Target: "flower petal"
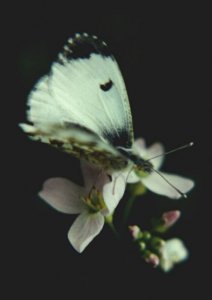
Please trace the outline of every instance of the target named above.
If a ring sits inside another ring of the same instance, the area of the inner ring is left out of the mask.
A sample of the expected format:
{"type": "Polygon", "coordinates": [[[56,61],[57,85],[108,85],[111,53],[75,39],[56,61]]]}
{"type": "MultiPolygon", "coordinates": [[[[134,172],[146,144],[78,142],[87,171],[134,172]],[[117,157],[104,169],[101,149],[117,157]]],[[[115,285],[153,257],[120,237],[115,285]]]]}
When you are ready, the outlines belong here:
{"type": "Polygon", "coordinates": [[[174,238],[165,242],[165,245],[161,248],[160,252],[161,256],[160,263],[161,268],[166,272],[170,271],[173,268],[174,264],[181,262],[186,259],[188,258],[188,251],[185,246],[183,242],[179,239],[178,238],[174,238]]]}
{"type": "Polygon", "coordinates": [[[84,211],[83,213],[79,215],[71,227],[68,233],[68,238],[74,249],[80,253],[84,250],[93,239],[99,234],[103,227],[104,223],[104,218],[102,214],[100,212],[91,214],[87,211],[84,211]]]}
{"type": "Polygon", "coordinates": [[[83,202],[80,198],[84,193],[84,189],[81,187],[64,178],[51,178],[44,182],[43,189],[39,192],[39,196],[50,205],[55,209],[61,212],[70,214],[74,214],[82,212],[84,210],[85,206],[83,202]]]}
{"type": "Polygon", "coordinates": [[[98,180],[98,176],[100,175],[102,171],[98,168],[88,163],[84,160],[82,160],[80,161],[81,165],[81,168],[83,176],[85,188],[87,193],[88,192],[89,193],[91,189],[95,184],[96,187],[96,181],[98,180]]]}
{"type": "MultiPolygon", "coordinates": [[[[140,138],[135,141],[133,145],[133,148],[136,153],[144,159],[150,159],[156,156],[164,153],[164,148],[162,144],[160,143],[155,143],[149,147],[147,149],[146,145],[145,140],[140,138]]],[[[152,160],[153,167],[158,170],[160,168],[162,164],[164,159],[164,155],[159,156],[159,157],[152,160]]],[[[130,182],[132,182],[131,180],[130,182]]]]}
{"type": "Polygon", "coordinates": [[[127,182],[128,183],[135,183],[139,181],[140,181],[140,176],[139,178],[133,170],[129,172],[128,171],[127,182]]]}
{"type": "Polygon", "coordinates": [[[111,181],[107,183],[103,186],[103,197],[108,210],[102,213],[105,213],[105,215],[112,214],[119,202],[123,196],[125,191],[126,185],[126,177],[124,173],[115,173],[113,174],[112,175],[112,181],[111,181]]]}
{"type": "Polygon", "coordinates": [[[135,140],[133,144],[133,147],[132,147],[134,151],[142,157],[142,158],[146,156],[146,144],[144,139],[140,138],[139,138],[135,140]]]}
{"type": "Polygon", "coordinates": [[[151,160],[151,164],[152,163],[154,168],[157,170],[160,168],[164,160],[164,155],[161,155],[160,154],[163,154],[165,151],[163,145],[160,143],[154,143],[154,144],[150,146],[150,147],[146,149],[146,159],[150,159],[158,155],[160,156],[156,158],[151,160]]]}
{"type": "MultiPolygon", "coordinates": [[[[177,199],[181,197],[181,195],[170,185],[163,179],[160,175],[153,171],[151,174],[146,177],[142,177],[142,183],[150,190],[158,194],[166,196],[173,199],[177,199]]],[[[183,193],[186,193],[193,188],[194,184],[195,183],[191,180],[177,175],[167,174],[169,173],[160,172],[162,176],[164,176],[169,182],[183,193]]]]}
{"type": "Polygon", "coordinates": [[[124,193],[126,185],[126,178],[129,173],[129,172],[122,173],[118,172],[114,173],[111,175],[108,174],[104,171],[92,166],[89,164],[83,161],[81,161],[81,165],[87,192],[90,192],[90,190],[93,186],[97,187],[95,188],[102,193],[106,205],[106,209],[101,212],[105,215],[111,214],[114,210],[118,204],[124,193]]]}

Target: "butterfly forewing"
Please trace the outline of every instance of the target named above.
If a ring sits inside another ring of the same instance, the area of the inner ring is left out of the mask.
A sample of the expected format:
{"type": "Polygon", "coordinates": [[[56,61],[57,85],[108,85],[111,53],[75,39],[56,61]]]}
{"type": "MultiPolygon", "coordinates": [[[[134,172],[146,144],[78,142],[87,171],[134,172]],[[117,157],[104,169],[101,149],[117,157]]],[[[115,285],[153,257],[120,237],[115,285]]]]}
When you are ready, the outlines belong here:
{"type": "Polygon", "coordinates": [[[106,44],[94,37],[85,35],[76,35],[74,39],[70,39],[64,48],[64,52],[59,55],[59,62],[53,64],[52,71],[52,75],[50,79],[52,81],[51,88],[56,98],[63,99],[65,107],[69,110],[71,105],[72,114],[68,116],[69,121],[81,124],[89,128],[103,137],[113,144],[125,147],[131,147],[133,137],[132,128],[132,121],[128,98],[124,82],[118,66],[114,58],[111,54],[106,44]]]}
{"type": "Polygon", "coordinates": [[[118,66],[105,43],[95,37],[84,34],[81,35],[77,34],[74,38],[69,40],[62,53],[59,54],[57,62],[53,63],[49,75],[43,77],[36,85],[34,89],[29,96],[29,101],[28,120],[34,125],[33,136],[37,136],[42,141],[52,144],[52,131],[54,135],[55,146],[59,140],[58,146],[62,141],[61,140],[65,136],[60,132],[65,131],[69,136],[60,148],[65,151],[79,157],[84,157],[88,160],[98,152],[95,160],[101,165],[115,165],[115,163],[110,163],[109,160],[117,161],[116,168],[121,168],[127,162],[120,153],[114,148],[117,146],[130,148],[133,140],[133,129],[130,108],[127,94],[124,82],[118,66]],[[95,144],[90,144],[86,146],[87,141],[80,141],[82,135],[86,135],[86,131],[91,140],[95,140],[95,144]],[[73,126],[67,126],[67,124],[78,126],[78,130],[73,126]],[[60,130],[55,130],[55,128],[60,128],[60,130]],[[77,144],[78,138],[80,142],[77,144]]]}

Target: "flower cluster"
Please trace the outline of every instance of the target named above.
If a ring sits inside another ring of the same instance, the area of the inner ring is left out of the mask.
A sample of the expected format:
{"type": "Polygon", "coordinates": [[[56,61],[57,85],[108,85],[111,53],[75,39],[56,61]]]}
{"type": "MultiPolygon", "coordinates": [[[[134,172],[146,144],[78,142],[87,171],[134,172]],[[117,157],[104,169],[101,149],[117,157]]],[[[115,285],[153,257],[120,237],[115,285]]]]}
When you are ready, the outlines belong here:
{"type": "MultiPolygon", "coordinates": [[[[39,196],[51,206],[60,212],[68,214],[76,214],[78,215],[68,232],[68,239],[75,250],[81,253],[89,244],[101,231],[106,221],[113,225],[113,214],[119,202],[123,198],[127,183],[132,185],[131,191],[134,198],[142,194],[147,189],[155,193],[174,199],[178,199],[184,194],[191,190],[194,185],[192,180],[176,175],[163,172],[158,172],[164,160],[164,155],[157,156],[165,151],[161,143],[157,143],[147,148],[143,139],[138,139],[134,144],[133,151],[144,159],[151,160],[155,172],[149,173],[134,169],[130,173],[128,169],[121,172],[109,172],[93,166],[84,161],[81,161],[81,167],[84,180],[84,186],[80,186],[65,178],[52,178],[45,181],[39,196]]],[[[153,235],[151,231],[143,231],[137,226],[130,226],[129,228],[134,241],[138,244],[141,253],[146,262],[150,263],[154,266],[160,266],[162,270],[169,271],[177,263],[187,258],[188,253],[182,241],[176,238],[165,241],[159,236],[153,235]]],[[[154,231],[160,235],[165,232],[176,222],[180,215],[179,211],[165,212],[160,219],[156,219],[153,223],[154,231]]],[[[126,220],[129,213],[129,208],[127,211],[126,220]]]]}
{"type": "Polygon", "coordinates": [[[163,271],[168,272],[173,268],[175,264],[179,263],[184,260],[188,257],[188,252],[186,248],[181,240],[177,238],[173,238],[168,240],[164,240],[161,236],[155,235],[155,233],[159,233],[167,231],[170,227],[174,225],[180,216],[180,211],[170,211],[163,214],[162,217],[158,219],[158,223],[160,226],[157,225],[153,227],[151,231],[142,231],[137,225],[129,226],[129,230],[134,241],[138,246],[140,252],[145,261],[149,263],[155,267],[159,266],[163,271]]]}

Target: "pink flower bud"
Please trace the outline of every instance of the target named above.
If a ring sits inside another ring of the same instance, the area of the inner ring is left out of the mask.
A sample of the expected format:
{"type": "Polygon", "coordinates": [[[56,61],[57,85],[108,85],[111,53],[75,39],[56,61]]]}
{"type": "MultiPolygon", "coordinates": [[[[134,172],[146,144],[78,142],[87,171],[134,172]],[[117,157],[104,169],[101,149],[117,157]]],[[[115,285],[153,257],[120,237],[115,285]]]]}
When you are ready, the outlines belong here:
{"type": "Polygon", "coordinates": [[[180,217],[181,213],[180,211],[176,210],[172,211],[170,211],[163,213],[162,218],[165,227],[168,228],[174,225],[180,217]]]}
{"type": "Polygon", "coordinates": [[[159,265],[160,261],[159,257],[155,254],[153,253],[151,253],[145,257],[145,261],[148,263],[150,263],[153,267],[157,267],[159,265]]]}
{"type": "Polygon", "coordinates": [[[140,229],[137,225],[133,225],[128,227],[131,234],[134,240],[138,239],[140,234],[140,229]]]}

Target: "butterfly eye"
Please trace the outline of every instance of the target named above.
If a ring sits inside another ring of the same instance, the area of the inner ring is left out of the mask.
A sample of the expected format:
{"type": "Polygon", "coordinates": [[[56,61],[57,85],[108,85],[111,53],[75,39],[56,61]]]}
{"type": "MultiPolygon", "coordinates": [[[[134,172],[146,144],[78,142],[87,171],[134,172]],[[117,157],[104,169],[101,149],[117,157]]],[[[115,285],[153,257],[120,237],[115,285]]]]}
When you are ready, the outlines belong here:
{"type": "Polygon", "coordinates": [[[104,91],[106,92],[106,91],[110,90],[113,84],[112,80],[110,79],[109,81],[103,84],[100,84],[100,88],[104,91]]]}

